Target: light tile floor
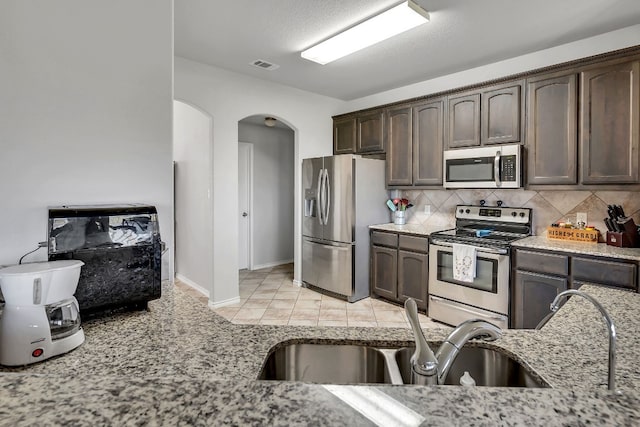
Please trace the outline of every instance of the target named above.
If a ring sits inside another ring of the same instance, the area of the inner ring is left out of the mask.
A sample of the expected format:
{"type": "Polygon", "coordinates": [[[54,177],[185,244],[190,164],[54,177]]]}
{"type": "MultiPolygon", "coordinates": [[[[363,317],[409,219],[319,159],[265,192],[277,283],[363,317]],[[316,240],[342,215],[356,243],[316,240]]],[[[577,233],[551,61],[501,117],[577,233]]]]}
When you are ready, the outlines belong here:
{"type": "MultiPolygon", "coordinates": [[[[293,264],[289,264],[270,268],[252,271],[240,270],[240,303],[215,309],[213,310],[234,323],[245,324],[362,327],[397,327],[406,328],[410,327],[402,307],[375,298],[367,298],[354,303],[350,303],[304,288],[299,287],[293,283],[293,264]]],[[[420,313],[419,317],[422,328],[442,326],[420,313]]],[[[191,289],[186,285],[176,282],[179,286],[191,289]]],[[[206,298],[199,294],[201,300],[206,304],[206,298]]]]}

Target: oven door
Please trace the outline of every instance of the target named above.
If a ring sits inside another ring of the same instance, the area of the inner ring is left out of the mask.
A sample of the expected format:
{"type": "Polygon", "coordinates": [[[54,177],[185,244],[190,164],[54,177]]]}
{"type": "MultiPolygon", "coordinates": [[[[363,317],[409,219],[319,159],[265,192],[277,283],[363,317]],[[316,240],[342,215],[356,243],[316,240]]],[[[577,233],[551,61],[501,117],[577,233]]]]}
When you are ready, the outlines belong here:
{"type": "Polygon", "coordinates": [[[453,251],[451,245],[447,243],[435,243],[430,244],[429,259],[429,295],[435,296],[508,316],[509,301],[509,256],[506,250],[477,247],[476,254],[476,277],[473,282],[463,282],[455,280],[453,274],[453,251]]]}

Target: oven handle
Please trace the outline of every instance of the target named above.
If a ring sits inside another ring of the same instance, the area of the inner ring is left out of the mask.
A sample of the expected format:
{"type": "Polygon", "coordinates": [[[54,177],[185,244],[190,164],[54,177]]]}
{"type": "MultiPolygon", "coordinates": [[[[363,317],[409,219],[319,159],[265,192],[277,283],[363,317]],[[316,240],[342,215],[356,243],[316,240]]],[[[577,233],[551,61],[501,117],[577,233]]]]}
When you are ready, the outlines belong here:
{"type": "MultiPolygon", "coordinates": [[[[504,255],[508,254],[508,249],[490,248],[472,245],[469,245],[476,248],[477,252],[504,255]]],[[[447,242],[446,241],[432,240],[432,244],[440,246],[449,247],[453,247],[453,243],[447,242]]]]}
{"type": "Polygon", "coordinates": [[[464,311],[478,317],[496,321],[504,322],[507,317],[496,314],[495,316],[491,316],[484,313],[478,312],[467,307],[461,304],[450,302],[444,299],[437,297],[433,296],[429,296],[430,300],[440,304],[454,308],[458,310],[464,311]]]}

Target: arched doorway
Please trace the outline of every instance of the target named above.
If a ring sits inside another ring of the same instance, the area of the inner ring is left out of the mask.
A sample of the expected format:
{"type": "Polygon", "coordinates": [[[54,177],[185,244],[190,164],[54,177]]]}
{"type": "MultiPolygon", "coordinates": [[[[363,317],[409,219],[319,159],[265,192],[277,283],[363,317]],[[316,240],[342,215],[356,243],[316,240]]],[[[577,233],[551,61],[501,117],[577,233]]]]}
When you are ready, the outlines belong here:
{"type": "Polygon", "coordinates": [[[248,116],[238,122],[239,162],[238,192],[239,202],[239,269],[263,269],[293,262],[294,252],[295,137],[294,130],[284,122],[268,114],[248,116]],[[271,119],[265,121],[266,116],[271,119]]]}

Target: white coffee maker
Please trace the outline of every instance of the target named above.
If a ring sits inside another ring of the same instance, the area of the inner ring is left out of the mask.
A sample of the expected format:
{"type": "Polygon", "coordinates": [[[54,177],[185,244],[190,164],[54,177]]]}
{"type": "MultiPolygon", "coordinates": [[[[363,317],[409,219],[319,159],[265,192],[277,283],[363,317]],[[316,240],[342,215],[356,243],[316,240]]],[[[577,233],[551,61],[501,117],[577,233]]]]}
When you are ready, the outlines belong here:
{"type": "Polygon", "coordinates": [[[17,366],[39,362],[54,356],[71,351],[83,343],[85,338],[81,327],[78,303],[74,296],[83,262],[75,260],[62,260],[60,261],[40,262],[16,265],[0,269],[0,287],[5,300],[4,308],[0,320],[0,365],[17,366]]]}

